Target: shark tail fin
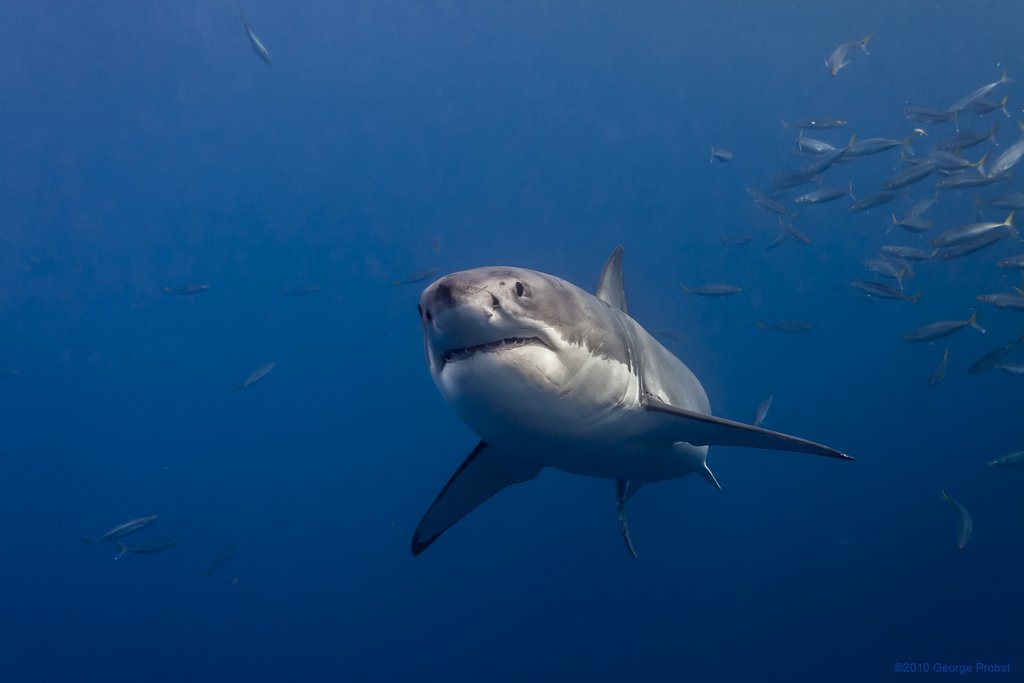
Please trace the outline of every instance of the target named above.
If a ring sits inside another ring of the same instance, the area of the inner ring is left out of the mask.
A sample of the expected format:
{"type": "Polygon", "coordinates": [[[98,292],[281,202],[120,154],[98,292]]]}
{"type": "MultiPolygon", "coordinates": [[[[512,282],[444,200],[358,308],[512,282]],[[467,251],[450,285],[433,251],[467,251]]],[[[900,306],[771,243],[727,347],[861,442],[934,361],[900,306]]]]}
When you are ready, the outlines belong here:
{"type": "Polygon", "coordinates": [[[118,554],[112,559],[118,560],[129,551],[129,548],[122,543],[123,542],[118,541],[117,544],[118,550],[118,554]]]}
{"type": "Polygon", "coordinates": [[[411,546],[413,555],[419,555],[445,531],[478,506],[508,486],[533,479],[543,467],[517,458],[511,458],[489,447],[486,442],[481,441],[454,473],[426,513],[415,531],[411,546]]]}

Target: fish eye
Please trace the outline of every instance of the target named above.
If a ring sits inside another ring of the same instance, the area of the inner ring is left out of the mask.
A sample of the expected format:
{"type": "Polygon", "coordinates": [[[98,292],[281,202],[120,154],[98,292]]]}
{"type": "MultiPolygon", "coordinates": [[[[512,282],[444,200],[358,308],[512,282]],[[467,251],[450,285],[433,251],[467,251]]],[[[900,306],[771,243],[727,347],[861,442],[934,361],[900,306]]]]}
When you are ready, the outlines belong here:
{"type": "Polygon", "coordinates": [[[525,288],[521,282],[517,281],[515,285],[516,296],[522,297],[525,292],[525,288]]]}

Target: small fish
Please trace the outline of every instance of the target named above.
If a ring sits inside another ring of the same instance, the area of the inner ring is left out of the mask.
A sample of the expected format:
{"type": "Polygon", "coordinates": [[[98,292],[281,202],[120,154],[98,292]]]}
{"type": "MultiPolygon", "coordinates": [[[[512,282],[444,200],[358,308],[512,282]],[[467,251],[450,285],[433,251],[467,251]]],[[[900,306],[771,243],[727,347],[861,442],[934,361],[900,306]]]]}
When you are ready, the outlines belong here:
{"type": "Polygon", "coordinates": [[[982,294],[975,296],[978,301],[1000,309],[1018,311],[1024,311],[1024,297],[1018,292],[1012,293],[1000,293],[982,294]]]}
{"type": "Polygon", "coordinates": [[[813,191],[797,197],[794,202],[798,204],[813,204],[830,202],[844,196],[852,195],[852,181],[847,188],[833,187],[823,187],[813,191]]]}
{"type": "Polygon", "coordinates": [[[906,192],[893,192],[882,192],[867,196],[855,201],[849,206],[848,210],[852,212],[860,211],[876,207],[906,195],[906,192]]]}
{"type": "Polygon", "coordinates": [[[785,207],[775,200],[755,188],[747,187],[746,189],[757,206],[770,212],[778,214],[785,217],[792,218],[795,214],[790,213],[785,207]]]}
{"type": "Polygon", "coordinates": [[[803,128],[801,128],[797,139],[795,142],[795,148],[798,153],[804,154],[817,155],[836,151],[836,147],[826,142],[811,138],[805,136],[803,128]]]}
{"type": "Polygon", "coordinates": [[[941,150],[932,150],[927,158],[935,164],[935,168],[948,171],[965,170],[971,168],[979,170],[983,167],[988,155],[988,151],[975,163],[961,157],[957,153],[941,150]]]}
{"type": "Polygon", "coordinates": [[[801,171],[777,173],[773,176],[770,183],[774,191],[789,189],[809,184],[820,181],[820,176],[816,175],[814,171],[800,170],[801,171]]]}
{"type": "Polygon", "coordinates": [[[916,200],[906,215],[909,216],[918,216],[923,214],[938,202],[937,197],[928,197],[916,200]]]}
{"type": "Polygon", "coordinates": [[[971,241],[989,232],[998,231],[1007,234],[1017,234],[1014,225],[1015,211],[1011,211],[1005,220],[1001,222],[976,222],[954,227],[935,236],[929,242],[932,246],[941,247],[953,246],[971,241]]]}
{"type": "Polygon", "coordinates": [[[743,291],[740,287],[729,284],[706,284],[693,288],[682,285],[683,292],[710,297],[720,297],[734,295],[743,291]]]}
{"type": "Polygon", "coordinates": [[[946,375],[949,359],[950,350],[947,346],[942,357],[937,365],[933,370],[928,380],[928,386],[932,387],[938,385],[943,380],[946,375]]]}
{"type": "Polygon", "coordinates": [[[968,320],[958,321],[939,321],[923,326],[904,336],[903,341],[915,343],[920,342],[927,342],[946,337],[968,326],[972,327],[984,335],[987,331],[977,323],[978,312],[974,311],[968,320]]]}
{"type": "Polygon", "coordinates": [[[200,575],[207,577],[211,576],[215,571],[224,565],[233,558],[244,541],[241,537],[236,539],[219,554],[213,561],[208,569],[200,575]]]}
{"type": "Polygon", "coordinates": [[[173,288],[165,286],[162,288],[165,293],[177,295],[195,295],[207,291],[211,286],[207,284],[189,284],[181,287],[173,288]]]}
{"type": "Polygon", "coordinates": [[[906,274],[906,269],[898,269],[891,263],[882,259],[868,259],[863,262],[870,272],[885,277],[896,280],[901,290],[903,289],[903,279],[906,274]]]}
{"type": "Polygon", "coordinates": [[[793,224],[783,220],[780,215],[779,220],[779,226],[792,240],[801,244],[811,244],[811,238],[799,230],[793,224]]]}
{"type": "Polygon", "coordinates": [[[730,162],[733,158],[733,152],[727,149],[721,148],[716,148],[712,146],[711,149],[711,153],[710,162],[712,163],[716,160],[720,162],[730,162]]]}
{"type": "Polygon", "coordinates": [[[995,366],[996,368],[1005,373],[1017,377],[1024,377],[1024,363],[1002,363],[995,366]]]}
{"type": "Polygon", "coordinates": [[[886,255],[896,257],[908,261],[924,261],[933,258],[938,252],[937,248],[929,252],[918,248],[893,245],[886,245],[881,248],[881,252],[886,255]]]}
{"type": "Polygon", "coordinates": [[[897,218],[893,212],[892,217],[892,223],[909,231],[915,233],[920,233],[931,229],[934,225],[931,220],[923,216],[916,214],[911,214],[907,215],[902,218],[897,218]]]}
{"type": "Polygon", "coordinates": [[[976,101],[984,97],[995,88],[1002,84],[1014,82],[1008,76],[1006,69],[1004,68],[1002,75],[999,80],[982,86],[978,88],[974,91],[950,105],[947,111],[959,112],[964,110],[976,101]]]}
{"type": "Polygon", "coordinates": [[[236,384],[233,386],[237,389],[243,389],[248,387],[263,379],[265,377],[272,371],[276,364],[275,362],[269,362],[253,370],[244,381],[242,384],[236,384]]]}
{"type": "Polygon", "coordinates": [[[999,468],[1004,468],[1024,465],[1024,451],[1017,451],[994,459],[985,463],[989,466],[999,468]]]}
{"type": "Polygon", "coordinates": [[[440,270],[436,267],[429,267],[392,281],[395,286],[400,286],[412,284],[427,280],[433,277],[440,270]]]}
{"type": "Polygon", "coordinates": [[[872,281],[858,280],[854,280],[849,284],[856,289],[860,290],[873,297],[897,300],[909,301],[913,303],[917,302],[923,294],[922,292],[910,296],[886,283],[872,281]]]}
{"type": "Polygon", "coordinates": [[[1008,148],[991,164],[986,175],[993,177],[1001,177],[1018,164],[1024,155],[1024,137],[1023,137],[1008,148]]]}
{"type": "Polygon", "coordinates": [[[752,236],[748,235],[729,235],[727,236],[722,236],[722,243],[727,246],[733,245],[734,246],[742,246],[752,242],[752,236]]]}
{"type": "Polygon", "coordinates": [[[1008,96],[1005,96],[998,102],[990,100],[986,97],[982,97],[971,102],[965,109],[970,111],[980,116],[984,115],[997,110],[1002,111],[1007,118],[1011,118],[1007,108],[1008,104],[1008,96]]]}
{"type": "Polygon", "coordinates": [[[995,208],[1019,210],[1024,209],[1024,193],[1020,192],[1007,192],[988,200],[980,198],[976,198],[977,203],[991,206],[995,208]]]}
{"type": "Polygon", "coordinates": [[[972,533],[972,522],[971,517],[967,510],[959,503],[953,499],[943,490],[942,495],[943,500],[953,507],[958,512],[958,549],[964,549],[972,533]]]}
{"type": "Polygon", "coordinates": [[[938,260],[949,260],[962,257],[979,251],[992,245],[1011,234],[1011,229],[1007,228],[998,229],[978,236],[972,240],[950,247],[944,249],[937,255],[938,260]]]}
{"type": "Polygon", "coordinates": [[[988,175],[979,171],[964,171],[950,175],[936,183],[935,187],[941,189],[960,189],[987,186],[999,182],[1004,181],[1008,182],[1012,180],[1009,175],[993,176],[988,175]]]}
{"type": "Polygon", "coordinates": [[[1004,269],[1024,269],[1024,254],[1020,254],[998,261],[997,266],[1004,269]]]}
{"type": "Polygon", "coordinates": [[[971,365],[968,370],[968,374],[975,375],[986,371],[998,366],[1002,360],[1014,352],[1024,344],[1024,334],[1022,336],[1004,345],[985,354],[971,365]]]}
{"type": "Polygon", "coordinates": [[[786,242],[791,240],[789,236],[786,232],[780,232],[766,245],[765,250],[766,251],[773,249],[786,242]]]}
{"type": "Polygon", "coordinates": [[[144,554],[150,554],[164,551],[178,545],[183,539],[180,537],[165,537],[144,542],[138,545],[132,547],[128,547],[119,541],[117,542],[118,550],[118,555],[112,559],[118,560],[127,553],[144,554]]]}
{"type": "Polygon", "coordinates": [[[134,519],[118,525],[114,527],[96,539],[92,539],[87,537],[81,537],[83,541],[89,544],[94,544],[106,541],[118,539],[136,532],[146,527],[155,521],[159,517],[156,515],[152,515],[134,519]]]}
{"type": "Polygon", "coordinates": [[[851,50],[856,47],[860,47],[866,55],[868,53],[867,46],[874,34],[873,32],[868,34],[860,40],[844,43],[835,48],[831,54],[825,60],[826,70],[834,77],[838,75],[839,71],[850,63],[848,55],[851,50]]]}
{"type": "Polygon", "coordinates": [[[321,292],[321,287],[318,285],[305,285],[307,286],[302,286],[287,288],[282,291],[284,295],[293,297],[300,296],[305,296],[321,292]]]}
{"type": "Polygon", "coordinates": [[[921,123],[932,124],[947,122],[957,118],[958,112],[945,111],[927,107],[909,106],[904,108],[904,113],[907,118],[921,123]]]}
{"type": "Polygon", "coordinates": [[[920,134],[918,129],[916,129],[902,140],[898,140],[885,138],[869,138],[852,144],[845,154],[845,158],[857,158],[877,154],[898,147],[905,147],[915,136],[920,134]]]}
{"type": "Polygon", "coordinates": [[[16,370],[0,370],[0,379],[12,379],[18,377],[20,373],[16,370]]]}
{"type": "Polygon", "coordinates": [[[773,395],[770,395],[759,404],[756,410],[753,426],[758,427],[762,424],[772,404],[773,399],[773,395]]]}
{"type": "Polygon", "coordinates": [[[790,123],[784,120],[782,122],[783,126],[787,128],[814,129],[831,129],[845,127],[848,122],[843,119],[828,117],[818,117],[794,123],[790,123]]]}
{"type": "Polygon", "coordinates": [[[813,323],[801,320],[782,320],[776,322],[768,323],[761,321],[757,322],[757,327],[763,331],[772,331],[788,333],[805,333],[813,330],[813,323]]]}
{"type": "Polygon", "coordinates": [[[993,140],[998,130],[998,122],[994,122],[991,128],[986,132],[966,131],[962,131],[955,134],[938,143],[937,148],[946,151],[951,151],[964,150],[977,145],[987,140],[993,140]]]}
{"type": "Polygon", "coordinates": [[[926,160],[919,163],[915,164],[901,172],[884,183],[883,189],[888,190],[894,190],[906,187],[931,175],[937,167],[936,163],[930,160],[926,160]]]}
{"type": "Polygon", "coordinates": [[[249,27],[246,17],[242,15],[241,20],[248,36],[251,45],[256,54],[268,65],[272,64],[269,52],[266,48],[249,27]]]}

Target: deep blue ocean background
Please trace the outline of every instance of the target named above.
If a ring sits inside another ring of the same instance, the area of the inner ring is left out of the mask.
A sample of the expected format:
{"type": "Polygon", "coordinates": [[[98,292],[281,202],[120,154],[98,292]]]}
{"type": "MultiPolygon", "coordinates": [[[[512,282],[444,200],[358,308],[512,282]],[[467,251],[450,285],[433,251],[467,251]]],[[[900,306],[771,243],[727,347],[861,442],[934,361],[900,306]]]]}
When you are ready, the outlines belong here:
{"type": "MultiPolygon", "coordinates": [[[[944,107],[1008,69],[1011,117],[965,114],[961,129],[1000,125],[997,153],[1016,140],[1024,103],[1023,4],[1014,1],[849,3],[385,2],[1,3],[0,19],[0,369],[19,373],[0,381],[0,511],[5,539],[0,574],[0,681],[442,680],[447,681],[862,681],[943,676],[892,673],[897,662],[1010,663],[1014,672],[967,677],[1024,681],[1024,469],[995,470],[984,461],[1024,447],[1024,383],[997,371],[967,375],[973,360],[1024,332],[1023,315],[980,305],[974,296],[1021,285],[1020,274],[993,265],[1024,247],[1012,239],[961,260],[919,264],[907,290],[926,292],[919,304],[866,300],[848,286],[882,244],[923,244],[928,240],[891,227],[890,214],[933,192],[933,178],[911,187],[911,197],[862,213],[847,212],[848,200],[801,208],[793,222],[814,241],[764,250],[778,226],[744,191],[802,163],[780,121],[837,115],[850,125],[812,135],[841,145],[851,135],[902,138],[918,125],[902,115],[906,104],[944,107]],[[550,471],[487,502],[418,558],[408,548],[416,523],[477,439],[436,392],[425,365],[416,302],[424,282],[396,287],[391,281],[431,266],[444,273],[488,264],[533,267],[592,289],[608,252],[622,242],[631,314],[648,329],[681,334],[664,342],[701,377],[717,414],[746,422],[768,393],[775,398],[765,426],[830,444],[857,457],[855,464],[791,454],[712,447],[708,460],[724,491],[693,477],[648,486],[629,504],[637,561],[622,548],[612,483],[550,471]],[[123,521],[152,513],[160,519],[126,542],[181,535],[170,551],[113,560],[116,547],[81,543],[123,521]],[[907,345],[900,337],[934,319],[964,319],[977,307],[987,335],[968,329],[933,344],[907,345]],[[822,64],[834,47],[874,31],[874,40],[834,79],[822,64]],[[976,532],[958,551],[955,513],[939,497],[943,488],[972,512],[976,532]],[[745,289],[736,297],[702,300],[679,286],[728,281],[745,289]],[[812,320],[807,335],[760,331],[757,320],[812,320]],[[269,67],[253,53],[239,19],[242,11],[275,60],[269,67]],[[240,392],[231,387],[269,360],[277,365],[264,380],[240,392]],[[927,378],[948,345],[951,355],[946,381],[929,388],[927,378]],[[238,537],[238,554],[209,577],[199,575],[238,537]],[[711,145],[732,149],[733,162],[709,164],[711,145]],[[202,295],[174,296],[163,288],[210,284],[202,295]],[[320,285],[314,296],[284,296],[283,288],[320,285]],[[754,237],[747,246],[722,246],[730,233],[754,237]]],[[[869,194],[900,168],[898,149],[828,170],[825,182],[869,194]]],[[[938,230],[975,219],[979,197],[1012,188],[944,192],[930,212],[938,230]]],[[[953,129],[945,123],[912,144],[919,157],[953,129]]],[[[964,153],[976,160],[989,142],[964,153]]]]}

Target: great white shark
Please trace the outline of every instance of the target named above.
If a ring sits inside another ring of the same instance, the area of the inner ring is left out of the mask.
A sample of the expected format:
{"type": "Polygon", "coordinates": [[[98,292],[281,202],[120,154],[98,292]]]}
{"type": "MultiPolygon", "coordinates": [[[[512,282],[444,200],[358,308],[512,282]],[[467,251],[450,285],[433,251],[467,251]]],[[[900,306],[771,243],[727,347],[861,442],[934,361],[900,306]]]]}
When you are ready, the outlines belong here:
{"type": "Polygon", "coordinates": [[[705,460],[710,444],[800,452],[852,461],[851,457],[830,447],[793,436],[712,416],[708,396],[695,374],[628,314],[622,267],[623,248],[618,245],[608,257],[594,295],[556,276],[522,268],[486,267],[454,273],[436,280],[423,291],[419,304],[427,364],[435,384],[463,421],[482,438],[438,495],[413,534],[412,553],[418,555],[461,518],[507,486],[533,479],[545,466],[580,475],[615,480],[621,530],[628,550],[635,557],[626,516],[626,502],[642,485],[696,473],[721,489],[705,460]]]}

